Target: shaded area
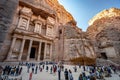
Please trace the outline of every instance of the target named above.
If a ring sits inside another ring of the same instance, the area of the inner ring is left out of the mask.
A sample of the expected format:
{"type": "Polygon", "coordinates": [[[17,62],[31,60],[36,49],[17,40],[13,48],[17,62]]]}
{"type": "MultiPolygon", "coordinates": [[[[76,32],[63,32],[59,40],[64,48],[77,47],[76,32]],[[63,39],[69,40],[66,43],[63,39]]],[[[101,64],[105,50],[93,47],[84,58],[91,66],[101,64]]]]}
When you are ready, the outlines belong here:
{"type": "Polygon", "coordinates": [[[77,57],[79,58],[74,58],[69,60],[74,64],[87,65],[95,65],[96,63],[96,58],[83,57],[77,57]]]}

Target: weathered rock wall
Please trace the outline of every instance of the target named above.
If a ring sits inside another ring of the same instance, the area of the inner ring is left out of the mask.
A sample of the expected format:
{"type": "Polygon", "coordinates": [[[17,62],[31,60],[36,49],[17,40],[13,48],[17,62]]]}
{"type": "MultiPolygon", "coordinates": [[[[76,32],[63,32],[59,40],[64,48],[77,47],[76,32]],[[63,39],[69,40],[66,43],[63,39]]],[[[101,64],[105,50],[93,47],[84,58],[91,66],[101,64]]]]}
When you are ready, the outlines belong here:
{"type": "Polygon", "coordinates": [[[117,60],[117,57],[120,57],[120,9],[112,8],[108,10],[105,10],[99,13],[94,17],[93,18],[92,20],[91,18],[89,25],[90,23],[90,25],[87,30],[87,32],[89,36],[90,39],[97,41],[97,45],[95,46],[99,49],[97,50],[99,54],[102,53],[106,53],[107,57],[111,59],[112,58],[116,58],[117,60]]]}
{"type": "Polygon", "coordinates": [[[65,25],[66,23],[72,21],[70,20],[74,20],[73,16],[67,11],[65,9],[59,2],[58,0],[45,0],[51,7],[52,8],[55,10],[57,16],[57,20],[62,24],[65,25]]]}
{"type": "Polygon", "coordinates": [[[4,60],[7,54],[8,48],[9,50],[10,42],[10,41],[6,39],[10,39],[10,36],[7,34],[9,34],[9,30],[12,24],[15,12],[18,5],[18,2],[20,1],[16,0],[1,0],[0,3],[0,61],[4,60]]]}
{"type": "Polygon", "coordinates": [[[75,26],[72,26],[68,24],[65,26],[64,37],[64,59],[67,60],[68,60],[79,57],[84,55],[88,57],[92,57],[90,58],[97,57],[95,56],[94,47],[93,48],[94,45],[91,41],[91,40],[87,38],[87,34],[86,33],[81,31],[81,29],[79,29],[75,26]]]}

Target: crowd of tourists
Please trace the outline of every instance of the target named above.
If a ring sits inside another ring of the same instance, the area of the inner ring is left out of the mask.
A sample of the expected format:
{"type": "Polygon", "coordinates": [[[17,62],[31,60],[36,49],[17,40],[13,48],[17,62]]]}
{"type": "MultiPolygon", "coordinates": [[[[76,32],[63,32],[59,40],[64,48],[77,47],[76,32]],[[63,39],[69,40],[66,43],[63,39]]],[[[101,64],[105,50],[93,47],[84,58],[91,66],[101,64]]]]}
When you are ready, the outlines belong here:
{"type": "Polygon", "coordinates": [[[105,77],[112,77],[112,73],[117,73],[116,70],[116,68],[112,66],[105,66],[107,67],[103,66],[96,66],[98,67],[94,66],[82,66],[83,70],[81,74],[79,75],[78,80],[93,80],[100,79],[104,80],[105,77]],[[85,71],[86,72],[90,73],[88,74],[90,75],[86,75],[85,71]]]}
{"type": "Polygon", "coordinates": [[[17,76],[21,75],[22,70],[23,68],[18,65],[19,66],[13,66],[15,65],[9,66],[11,65],[8,65],[4,66],[4,67],[0,76],[0,80],[11,80],[7,77],[10,76],[17,76]]]}
{"type": "MultiPolygon", "coordinates": [[[[78,77],[78,80],[89,80],[104,79],[106,77],[112,77],[112,74],[117,74],[117,69],[116,67],[112,65],[108,66],[84,66],[76,65],[72,68],[75,70],[73,70],[74,72],[78,72],[78,69],[81,68],[81,71],[78,77]],[[86,72],[90,74],[89,75],[87,74],[86,76],[86,72]]],[[[52,66],[48,66],[48,64],[40,64],[36,66],[35,65],[30,63],[31,64],[27,64],[27,72],[29,73],[31,67],[32,71],[31,69],[32,72],[30,74],[29,80],[32,80],[32,76],[33,72],[35,74],[37,74],[37,70],[38,71],[42,72],[44,69],[47,73],[48,72],[51,74],[56,74],[57,72],[58,76],[58,80],[61,80],[61,71],[64,71],[64,79],[67,80],[74,80],[73,74],[72,76],[72,70],[68,68],[64,68],[64,65],[62,65],[52,64],[52,66]]]]}
{"type": "MultiPolygon", "coordinates": [[[[112,77],[112,74],[117,74],[118,71],[116,67],[112,65],[108,66],[89,66],[75,65],[73,66],[73,70],[65,67],[64,64],[60,65],[62,64],[57,64],[55,63],[51,64],[51,65],[50,67],[48,63],[38,63],[40,64],[30,63],[26,62],[25,64],[21,63],[20,62],[18,66],[4,66],[3,70],[1,75],[8,77],[9,76],[17,76],[21,75],[22,70],[23,70],[22,66],[26,66],[27,68],[26,74],[27,72],[29,75],[29,80],[33,80],[32,77],[33,79],[33,74],[38,74],[38,70],[40,72],[46,71],[45,72],[51,73],[49,74],[54,74],[58,76],[58,80],[60,80],[64,77],[64,80],[75,80],[73,74],[72,74],[73,72],[71,71],[74,71],[74,73],[80,73],[78,77],[78,80],[93,80],[100,79],[104,80],[105,77],[112,77]],[[64,75],[65,76],[61,76],[62,73],[61,72],[65,73],[64,74],[64,75]],[[78,70],[81,69],[81,71],[78,70]]],[[[2,79],[2,77],[0,80],[7,80],[7,77],[6,79],[2,79]]],[[[17,78],[16,80],[18,80],[17,78]]]]}

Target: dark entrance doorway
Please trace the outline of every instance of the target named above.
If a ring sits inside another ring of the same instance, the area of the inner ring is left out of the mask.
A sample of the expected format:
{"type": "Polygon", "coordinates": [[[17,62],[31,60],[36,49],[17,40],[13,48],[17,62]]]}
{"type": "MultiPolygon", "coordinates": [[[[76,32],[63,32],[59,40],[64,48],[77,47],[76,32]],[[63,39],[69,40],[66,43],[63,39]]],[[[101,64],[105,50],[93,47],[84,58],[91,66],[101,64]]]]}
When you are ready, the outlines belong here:
{"type": "Polygon", "coordinates": [[[32,47],[31,50],[30,54],[30,58],[35,58],[35,54],[36,48],[32,47]]]}
{"type": "Polygon", "coordinates": [[[107,57],[106,53],[101,53],[101,56],[103,59],[107,59],[107,57]]]}
{"type": "Polygon", "coordinates": [[[41,45],[41,53],[40,60],[43,60],[44,58],[44,51],[45,45],[44,41],[41,45]]]}

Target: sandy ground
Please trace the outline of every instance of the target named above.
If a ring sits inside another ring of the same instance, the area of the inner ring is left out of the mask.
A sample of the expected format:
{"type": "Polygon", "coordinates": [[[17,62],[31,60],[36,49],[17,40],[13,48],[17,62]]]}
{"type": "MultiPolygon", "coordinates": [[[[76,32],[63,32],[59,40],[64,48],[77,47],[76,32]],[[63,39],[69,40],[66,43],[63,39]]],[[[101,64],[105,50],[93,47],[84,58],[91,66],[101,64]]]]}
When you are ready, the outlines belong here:
{"type": "MultiPolygon", "coordinates": [[[[41,73],[38,69],[37,73],[38,72],[37,74],[33,74],[32,80],[58,80],[58,75],[57,71],[56,74],[50,74],[50,69],[47,73],[45,69],[44,69],[41,73]]],[[[77,65],[77,72],[74,72],[73,66],[74,68],[74,66],[69,65],[65,65],[65,68],[63,69],[68,68],[66,69],[71,69],[74,79],[74,80],[78,80],[78,78],[79,74],[83,71],[80,67],[79,69],[77,65]]],[[[27,73],[27,67],[26,66],[22,66],[23,68],[23,70],[20,76],[17,77],[22,77],[22,80],[29,80],[29,73],[27,73]]],[[[106,78],[105,76],[105,80],[120,80],[120,77],[117,75],[120,74],[120,73],[116,74],[112,74],[112,77],[106,78]]],[[[61,80],[65,80],[64,77],[64,73],[62,70],[61,75],[61,80]]],[[[86,75],[90,74],[87,72],[86,72],[85,71],[86,75]]],[[[49,70],[50,68],[51,64],[50,66],[49,64],[49,70]]],[[[30,71],[31,73],[31,68],[30,71]]],[[[13,76],[12,78],[14,78],[13,76]]],[[[10,76],[10,78],[11,78],[11,77],[10,76]]]]}

